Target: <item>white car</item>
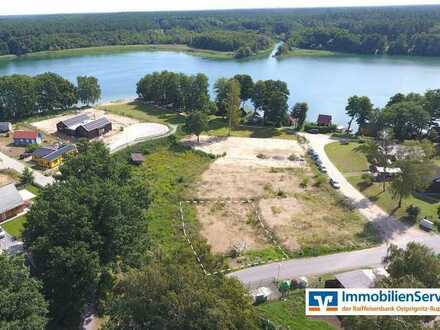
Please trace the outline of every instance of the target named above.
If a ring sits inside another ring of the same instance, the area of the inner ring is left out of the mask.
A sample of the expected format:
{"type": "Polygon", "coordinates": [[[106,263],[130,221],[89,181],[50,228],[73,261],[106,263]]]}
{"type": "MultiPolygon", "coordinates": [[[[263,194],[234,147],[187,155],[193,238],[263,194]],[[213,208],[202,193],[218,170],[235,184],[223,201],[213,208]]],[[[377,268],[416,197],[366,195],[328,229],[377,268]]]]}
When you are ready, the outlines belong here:
{"type": "Polygon", "coordinates": [[[333,179],[330,179],[330,184],[333,188],[338,189],[342,188],[341,187],[339,182],[333,179]]]}
{"type": "Polygon", "coordinates": [[[327,169],[324,165],[320,165],[322,166],[319,166],[319,170],[323,173],[327,173],[327,169]]]}
{"type": "Polygon", "coordinates": [[[6,237],[6,234],[4,230],[0,227],[0,239],[2,239],[6,237]]]}

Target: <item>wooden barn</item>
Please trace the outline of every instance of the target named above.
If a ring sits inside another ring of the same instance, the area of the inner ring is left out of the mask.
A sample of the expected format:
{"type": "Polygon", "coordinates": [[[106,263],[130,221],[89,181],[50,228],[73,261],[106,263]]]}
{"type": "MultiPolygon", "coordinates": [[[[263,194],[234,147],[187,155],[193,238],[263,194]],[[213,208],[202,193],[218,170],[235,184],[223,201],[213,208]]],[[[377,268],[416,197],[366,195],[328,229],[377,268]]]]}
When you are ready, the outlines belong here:
{"type": "Polygon", "coordinates": [[[73,136],[76,136],[76,129],[81,125],[91,121],[90,117],[86,114],[80,114],[82,115],[75,116],[75,117],[64,120],[57,123],[57,132],[58,132],[73,136]]]}
{"type": "Polygon", "coordinates": [[[101,136],[112,130],[112,124],[110,120],[109,120],[105,117],[101,117],[101,118],[91,121],[85,124],[83,124],[77,127],[76,132],[76,136],[79,137],[83,137],[91,139],[94,138],[101,136]]]}
{"type": "Polygon", "coordinates": [[[10,218],[15,216],[23,211],[25,207],[25,203],[22,197],[16,188],[14,184],[8,184],[0,188],[0,222],[4,221],[10,218]]]}

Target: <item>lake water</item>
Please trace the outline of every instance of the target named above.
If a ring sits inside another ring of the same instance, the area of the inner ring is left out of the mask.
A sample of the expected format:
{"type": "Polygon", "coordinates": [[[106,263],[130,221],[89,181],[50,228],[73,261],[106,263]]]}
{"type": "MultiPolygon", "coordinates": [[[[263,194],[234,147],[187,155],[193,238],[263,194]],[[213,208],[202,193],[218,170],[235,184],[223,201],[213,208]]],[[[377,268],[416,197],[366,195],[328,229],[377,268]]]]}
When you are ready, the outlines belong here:
{"type": "Polygon", "coordinates": [[[398,92],[423,92],[428,89],[440,88],[440,59],[426,58],[381,57],[365,56],[311,57],[298,57],[279,60],[271,57],[246,61],[228,60],[213,60],[192,56],[184,53],[136,51],[129,52],[50,58],[32,58],[0,61],[0,75],[8,75],[16,73],[33,75],[49,71],[57,73],[74,82],[77,75],[93,75],[99,79],[102,89],[104,101],[132,98],[136,97],[136,83],[143,76],[154,71],[166,70],[191,74],[202,72],[209,77],[211,86],[219,77],[230,77],[239,73],[250,74],[254,80],[267,79],[279,79],[287,82],[291,93],[289,104],[292,105],[296,102],[308,102],[310,109],[308,119],[314,121],[319,113],[332,114],[337,124],[345,124],[347,120],[345,113],[347,98],[355,94],[369,96],[376,106],[383,106],[392,95],[398,92]]]}

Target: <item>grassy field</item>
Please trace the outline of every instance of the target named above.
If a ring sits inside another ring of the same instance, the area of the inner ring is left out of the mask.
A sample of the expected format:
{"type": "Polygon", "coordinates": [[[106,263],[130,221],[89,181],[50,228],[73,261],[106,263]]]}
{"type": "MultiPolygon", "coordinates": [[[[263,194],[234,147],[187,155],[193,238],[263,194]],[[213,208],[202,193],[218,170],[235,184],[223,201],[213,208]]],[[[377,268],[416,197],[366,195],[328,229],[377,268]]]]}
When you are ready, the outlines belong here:
{"type": "MultiPolygon", "coordinates": [[[[44,58],[53,58],[77,56],[94,55],[140,51],[160,51],[183,52],[192,55],[212,59],[225,60],[234,59],[234,52],[225,52],[193,48],[183,44],[150,44],[148,45],[121,45],[96,47],[80,48],[69,49],[31,53],[24,55],[18,57],[14,55],[8,55],[0,56],[0,61],[5,60],[21,59],[44,58]]],[[[262,57],[263,56],[267,56],[271,53],[272,48],[260,51],[255,55],[246,59],[262,57]]]]}
{"type": "MultiPolygon", "coordinates": [[[[142,121],[160,123],[171,125],[183,125],[185,122],[185,116],[171,109],[161,108],[154,105],[137,102],[131,102],[127,103],[119,103],[102,105],[97,108],[104,110],[120,115],[130,117],[142,121]]],[[[284,129],[280,129],[269,127],[250,127],[240,126],[240,127],[231,131],[231,136],[242,137],[269,138],[296,139],[296,135],[284,129]]],[[[224,118],[216,116],[210,116],[209,128],[206,134],[214,136],[228,136],[228,131],[227,122],[224,118]]]]}
{"type": "Polygon", "coordinates": [[[323,57],[336,56],[341,54],[335,52],[324,50],[320,50],[302,49],[296,48],[289,51],[289,52],[278,57],[279,59],[294,57],[323,57]]]}
{"type": "Polygon", "coordinates": [[[21,238],[22,233],[24,224],[26,221],[26,215],[22,215],[6,223],[1,226],[8,234],[17,238],[21,238]]]}
{"type": "Polygon", "coordinates": [[[419,195],[414,195],[403,200],[401,208],[397,208],[398,201],[392,198],[392,195],[388,189],[383,193],[382,183],[374,183],[371,185],[367,185],[362,178],[362,172],[368,170],[368,162],[365,156],[361,153],[354,150],[359,144],[353,142],[346,146],[336,142],[326,146],[325,150],[330,159],[344,175],[352,185],[360,191],[368,198],[382,208],[383,210],[401,220],[405,220],[406,210],[410,205],[418,206],[421,210],[421,216],[426,216],[433,219],[437,218],[438,200],[425,198],[419,195]]]}
{"type": "Polygon", "coordinates": [[[304,290],[296,290],[291,292],[285,301],[282,300],[263,304],[256,307],[262,317],[270,319],[276,326],[280,326],[284,329],[296,329],[319,330],[325,330],[336,329],[322,320],[310,318],[305,316],[304,308],[305,304],[304,290]]]}

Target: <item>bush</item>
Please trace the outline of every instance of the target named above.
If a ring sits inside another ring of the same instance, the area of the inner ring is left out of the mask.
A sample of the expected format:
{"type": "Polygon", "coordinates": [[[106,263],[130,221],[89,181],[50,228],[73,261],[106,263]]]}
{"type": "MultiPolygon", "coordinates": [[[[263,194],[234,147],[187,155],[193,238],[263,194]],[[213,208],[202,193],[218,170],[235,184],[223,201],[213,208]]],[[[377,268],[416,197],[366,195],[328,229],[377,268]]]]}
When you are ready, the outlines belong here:
{"type": "Polygon", "coordinates": [[[25,147],[25,151],[28,153],[32,153],[41,146],[37,145],[39,144],[30,144],[25,147]]]}
{"type": "Polygon", "coordinates": [[[410,205],[406,210],[407,215],[408,213],[408,218],[413,222],[415,222],[417,219],[421,211],[419,207],[412,205],[410,205]]]}
{"type": "Polygon", "coordinates": [[[368,186],[371,186],[374,182],[374,176],[370,173],[364,173],[361,178],[362,178],[364,184],[368,186]]]}
{"type": "Polygon", "coordinates": [[[316,129],[318,130],[320,134],[334,133],[336,131],[337,127],[336,125],[324,126],[320,126],[313,123],[306,123],[304,126],[304,130],[307,131],[311,130],[312,129],[316,129]]]}
{"type": "Polygon", "coordinates": [[[321,186],[326,182],[326,178],[322,175],[318,175],[316,178],[315,185],[316,187],[320,187],[321,186]]]}
{"type": "Polygon", "coordinates": [[[304,177],[301,182],[300,186],[303,188],[306,188],[307,187],[309,182],[309,178],[308,177],[304,177]]]}

